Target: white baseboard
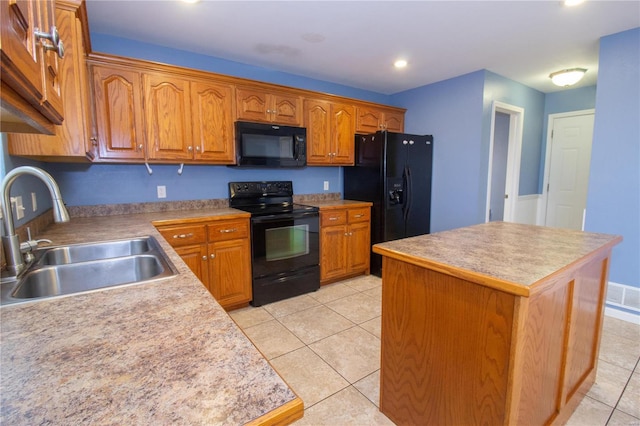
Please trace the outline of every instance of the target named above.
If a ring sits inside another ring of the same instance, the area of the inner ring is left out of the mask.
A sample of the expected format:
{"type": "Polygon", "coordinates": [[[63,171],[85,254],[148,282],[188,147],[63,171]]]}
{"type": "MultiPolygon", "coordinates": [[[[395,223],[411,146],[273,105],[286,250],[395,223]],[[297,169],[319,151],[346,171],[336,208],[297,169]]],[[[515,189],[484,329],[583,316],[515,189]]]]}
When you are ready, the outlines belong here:
{"type": "Polygon", "coordinates": [[[620,319],[640,325],[640,288],[610,281],[609,280],[607,289],[606,300],[605,315],[620,319]]]}
{"type": "Polygon", "coordinates": [[[633,314],[613,308],[609,307],[605,307],[605,315],[611,317],[635,324],[640,325],[640,315],[636,314],[633,314]]]}

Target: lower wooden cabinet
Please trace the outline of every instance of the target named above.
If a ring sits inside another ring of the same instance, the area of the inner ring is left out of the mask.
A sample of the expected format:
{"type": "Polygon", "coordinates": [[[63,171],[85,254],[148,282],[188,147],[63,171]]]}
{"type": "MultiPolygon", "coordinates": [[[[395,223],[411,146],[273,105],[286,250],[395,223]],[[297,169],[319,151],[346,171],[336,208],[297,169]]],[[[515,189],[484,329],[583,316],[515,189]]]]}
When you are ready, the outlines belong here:
{"type": "Polygon", "coordinates": [[[320,246],[321,284],[325,284],[356,275],[369,273],[370,265],[370,207],[360,207],[332,208],[326,211],[320,210],[320,221],[321,225],[320,246]]]}
{"type": "Polygon", "coordinates": [[[224,309],[229,310],[245,306],[252,300],[251,261],[249,230],[249,218],[243,219],[226,219],[186,224],[166,225],[156,225],[157,229],[172,246],[191,270],[202,282],[224,309]]]}

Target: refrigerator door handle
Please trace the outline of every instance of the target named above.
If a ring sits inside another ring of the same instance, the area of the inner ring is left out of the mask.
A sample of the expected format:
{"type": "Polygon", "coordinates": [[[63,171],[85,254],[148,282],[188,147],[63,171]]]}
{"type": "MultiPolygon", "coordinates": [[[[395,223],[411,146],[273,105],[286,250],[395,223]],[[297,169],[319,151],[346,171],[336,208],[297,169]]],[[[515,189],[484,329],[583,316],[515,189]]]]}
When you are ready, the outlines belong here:
{"type": "Polygon", "coordinates": [[[402,207],[402,211],[404,218],[405,224],[409,216],[409,212],[411,209],[411,169],[405,165],[404,172],[402,175],[404,182],[404,204],[402,207]]]}

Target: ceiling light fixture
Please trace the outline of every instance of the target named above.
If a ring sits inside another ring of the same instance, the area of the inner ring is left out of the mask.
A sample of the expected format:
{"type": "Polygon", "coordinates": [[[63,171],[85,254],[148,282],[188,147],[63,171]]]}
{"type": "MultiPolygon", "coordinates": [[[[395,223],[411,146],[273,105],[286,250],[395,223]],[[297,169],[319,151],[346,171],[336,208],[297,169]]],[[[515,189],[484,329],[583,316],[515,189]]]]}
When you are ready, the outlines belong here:
{"type": "Polygon", "coordinates": [[[407,61],[402,59],[401,59],[394,62],[394,66],[397,68],[403,68],[407,66],[407,61]]]}
{"type": "Polygon", "coordinates": [[[564,0],[564,5],[568,7],[576,6],[584,2],[586,0],[564,0]]]}
{"type": "Polygon", "coordinates": [[[573,68],[571,69],[567,69],[560,71],[555,72],[550,74],[549,77],[555,85],[563,87],[571,86],[579,82],[587,71],[587,69],[581,68],[573,68]]]}
{"type": "Polygon", "coordinates": [[[191,3],[191,4],[199,2],[201,0],[181,0],[186,3],[191,3]]]}

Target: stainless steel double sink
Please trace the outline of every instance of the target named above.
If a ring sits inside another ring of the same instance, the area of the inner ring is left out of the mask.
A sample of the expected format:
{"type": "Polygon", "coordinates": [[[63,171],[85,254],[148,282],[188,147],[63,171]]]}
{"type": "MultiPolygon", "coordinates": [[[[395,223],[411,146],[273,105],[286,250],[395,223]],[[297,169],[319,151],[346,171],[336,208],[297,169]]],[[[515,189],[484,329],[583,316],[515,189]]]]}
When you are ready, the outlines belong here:
{"type": "Polygon", "coordinates": [[[2,283],[0,290],[0,305],[11,304],[73,294],[128,284],[147,282],[176,275],[176,270],[154,237],[149,236],[137,238],[41,248],[34,252],[35,258],[25,272],[12,281],[2,283]]]}

